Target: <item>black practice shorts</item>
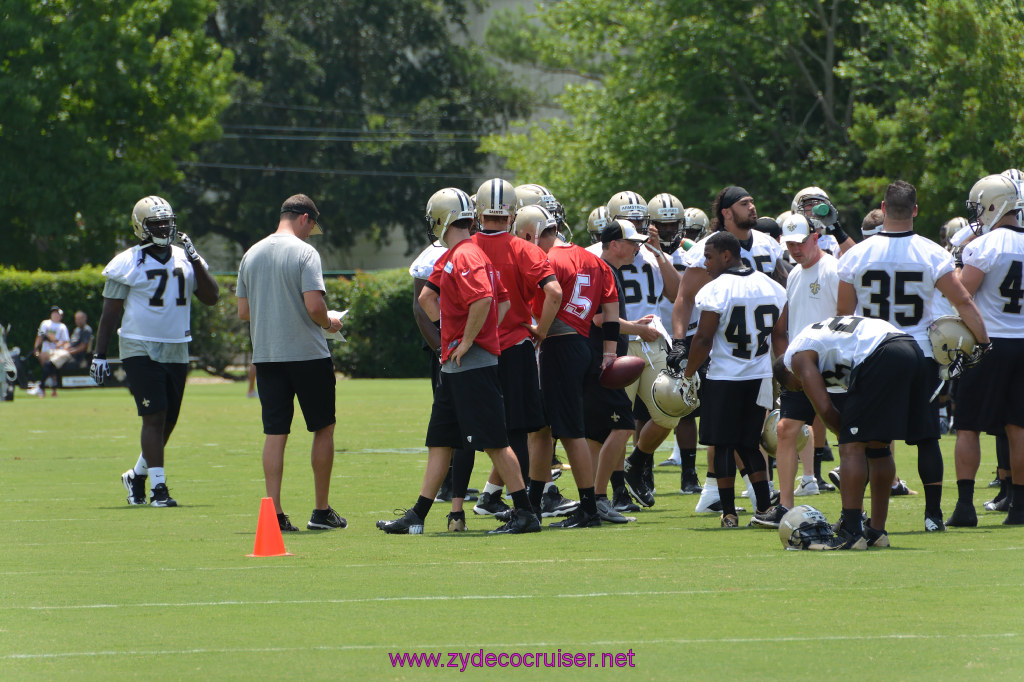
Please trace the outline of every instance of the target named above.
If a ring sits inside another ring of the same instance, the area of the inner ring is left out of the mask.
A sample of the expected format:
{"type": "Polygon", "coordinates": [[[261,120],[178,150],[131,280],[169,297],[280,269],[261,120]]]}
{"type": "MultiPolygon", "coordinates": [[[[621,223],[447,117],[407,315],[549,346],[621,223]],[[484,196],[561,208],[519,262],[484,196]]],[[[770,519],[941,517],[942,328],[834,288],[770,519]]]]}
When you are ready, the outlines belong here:
{"type": "Polygon", "coordinates": [[[185,388],[188,369],[188,363],[159,363],[146,356],[123,358],[122,366],[125,371],[130,389],[136,402],[138,415],[142,416],[166,411],[165,424],[173,427],[178,418],[185,388]]]}
{"type": "MultiPolygon", "coordinates": [[[[780,417],[782,418],[798,420],[810,425],[817,416],[812,403],[803,391],[789,391],[783,388],[780,395],[780,417]]],[[[831,402],[838,411],[842,412],[845,398],[845,392],[841,393],[828,393],[831,402]]]]}
{"type": "Polygon", "coordinates": [[[484,450],[505,448],[508,444],[505,422],[505,412],[497,365],[453,373],[441,373],[434,397],[425,443],[427,447],[446,447],[471,450],[484,450]]]}
{"type": "Polygon", "coordinates": [[[537,357],[534,345],[528,340],[501,351],[498,364],[500,379],[504,400],[507,429],[511,432],[521,430],[533,432],[543,428],[546,424],[539,380],[537,357]]]}
{"type": "Polygon", "coordinates": [[[991,338],[992,348],[977,366],[966,369],[957,382],[955,396],[955,428],[971,431],[986,432],[993,435],[1005,435],[1004,425],[1009,424],[1024,428],[1024,339],[1008,338],[991,338]]]}
{"type": "Polygon", "coordinates": [[[839,443],[902,440],[912,444],[940,436],[937,407],[930,402],[931,394],[937,386],[937,363],[929,358],[925,358],[916,342],[904,335],[883,342],[863,362],[853,369],[841,416],[839,443]]]}
{"type": "MultiPolygon", "coordinates": [[[[613,430],[623,430],[634,431],[635,423],[629,399],[625,389],[609,389],[601,386],[598,379],[599,373],[589,372],[586,378],[584,392],[584,417],[586,438],[601,443],[605,441],[613,430]]],[[[642,405],[642,401],[637,402],[642,405]]]]}
{"type": "Polygon", "coordinates": [[[554,438],[585,438],[584,409],[584,385],[591,359],[591,351],[587,339],[576,333],[545,338],[541,345],[540,360],[540,374],[547,422],[554,438]]]}
{"type": "Polygon", "coordinates": [[[735,381],[707,379],[702,384],[703,391],[702,400],[703,415],[699,422],[699,442],[704,445],[725,446],[757,449],[767,410],[757,404],[762,379],[735,381]]]}
{"type": "Polygon", "coordinates": [[[336,381],[332,359],[328,357],[314,360],[285,362],[266,362],[256,363],[258,393],[261,404],[264,433],[268,435],[289,435],[294,413],[294,400],[297,396],[308,432],[314,432],[336,423],[335,400],[336,381]]]}

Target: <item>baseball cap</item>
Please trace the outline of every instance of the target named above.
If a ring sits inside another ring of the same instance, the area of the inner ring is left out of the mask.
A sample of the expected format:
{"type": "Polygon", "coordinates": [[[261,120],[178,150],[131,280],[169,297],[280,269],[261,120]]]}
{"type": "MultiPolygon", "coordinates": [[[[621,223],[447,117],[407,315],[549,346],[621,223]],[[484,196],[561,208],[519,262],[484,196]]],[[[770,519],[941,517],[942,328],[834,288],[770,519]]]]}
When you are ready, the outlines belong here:
{"type": "Polygon", "coordinates": [[[617,240],[626,240],[641,244],[648,240],[648,236],[642,234],[637,231],[631,222],[621,219],[609,221],[601,231],[601,240],[602,244],[607,244],[617,240]]]}
{"type": "Polygon", "coordinates": [[[314,226],[309,235],[322,235],[323,231],[319,222],[319,211],[311,198],[303,194],[298,194],[290,197],[282,204],[281,211],[282,214],[287,213],[308,214],[314,222],[314,226]]]}
{"type": "Polygon", "coordinates": [[[51,313],[56,311],[57,312],[62,316],[64,315],[64,311],[58,306],[53,306],[49,309],[51,313]]]}
{"type": "Polygon", "coordinates": [[[814,232],[804,215],[792,214],[785,219],[781,226],[782,235],[780,240],[784,243],[793,242],[802,242],[814,232]]]}
{"type": "Polygon", "coordinates": [[[778,239],[782,233],[780,226],[775,219],[768,217],[762,217],[757,220],[754,229],[769,235],[774,239],[778,239]]]}

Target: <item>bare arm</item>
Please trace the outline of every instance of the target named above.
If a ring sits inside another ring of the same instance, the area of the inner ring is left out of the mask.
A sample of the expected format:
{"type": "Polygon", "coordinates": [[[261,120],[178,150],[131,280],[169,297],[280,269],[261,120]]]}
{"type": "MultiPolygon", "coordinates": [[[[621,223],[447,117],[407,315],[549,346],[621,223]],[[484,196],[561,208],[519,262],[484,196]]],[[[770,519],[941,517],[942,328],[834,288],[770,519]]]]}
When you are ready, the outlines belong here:
{"type": "Polygon", "coordinates": [[[988,343],[989,339],[985,325],[972,297],[960,280],[953,272],[949,272],[938,279],[935,284],[936,288],[947,298],[957,311],[961,318],[979,343],[988,343]]]}
{"type": "Polygon", "coordinates": [[[100,320],[97,331],[95,355],[105,357],[108,349],[110,339],[116,325],[122,314],[124,303],[124,299],[116,299],[104,298],[104,304],[100,320]]]}
{"type": "Polygon", "coordinates": [[[712,348],[714,336],[720,323],[720,314],[706,310],[701,313],[697,329],[691,342],[686,365],[683,372],[685,377],[692,377],[708,357],[712,348]]]}
{"type": "MultiPolygon", "coordinates": [[[[455,360],[457,365],[461,365],[461,359],[470,348],[481,329],[488,315],[492,301],[492,297],[484,297],[470,304],[463,336],[458,346],[450,357],[455,360]]],[[[506,308],[510,305],[506,300],[504,304],[506,308]]],[[[502,305],[499,303],[499,312],[502,305]]]]}
{"type": "Polygon", "coordinates": [[[674,301],[672,319],[672,328],[673,338],[682,339],[687,336],[687,329],[694,306],[696,293],[711,279],[706,270],[702,268],[691,267],[684,270],[680,283],[680,290],[674,301]]]}
{"type": "Polygon", "coordinates": [[[852,315],[856,315],[857,301],[857,296],[856,291],[852,284],[844,281],[840,281],[838,286],[837,299],[837,309],[836,314],[839,316],[852,315]]]}
{"type": "Polygon", "coordinates": [[[650,237],[643,247],[650,250],[655,256],[657,260],[659,269],[663,279],[664,287],[663,294],[666,299],[672,302],[676,299],[679,286],[680,278],[679,274],[665,253],[660,248],[659,234],[657,228],[651,225],[649,229],[650,237]]]}
{"type": "Polygon", "coordinates": [[[832,403],[827,391],[823,378],[817,364],[819,355],[814,351],[801,351],[794,355],[792,361],[793,374],[801,379],[804,392],[828,428],[838,435],[840,428],[840,415],[832,403]]]}
{"type": "MultiPolygon", "coordinates": [[[[602,370],[614,361],[617,354],[617,340],[603,340],[603,355],[601,365],[602,370]]],[[[614,319],[618,317],[619,309],[619,305],[616,300],[615,302],[606,302],[601,305],[601,313],[602,319],[614,319]]],[[[620,319],[620,333],[627,333],[621,328],[622,322],[620,319]]]]}
{"type": "Polygon", "coordinates": [[[985,277],[985,273],[979,269],[971,265],[965,265],[960,272],[960,280],[968,294],[973,296],[981,285],[985,277]]]}
{"type": "Polygon", "coordinates": [[[531,332],[538,342],[546,337],[551,325],[554,320],[561,305],[563,293],[561,288],[557,281],[553,279],[544,284],[543,291],[545,297],[540,318],[535,325],[524,324],[531,332]]]}
{"type": "Polygon", "coordinates": [[[316,324],[326,331],[328,330],[332,332],[337,331],[341,328],[341,321],[328,317],[328,311],[324,296],[324,292],[317,290],[303,292],[303,298],[306,309],[309,316],[316,324]]]}
{"type": "Polygon", "coordinates": [[[440,320],[439,292],[431,286],[426,285],[421,288],[418,298],[419,303],[430,321],[435,322],[440,320]]]}
{"type": "Polygon", "coordinates": [[[251,316],[248,298],[239,297],[237,300],[238,316],[241,321],[250,321],[251,316]]]}
{"type": "Polygon", "coordinates": [[[775,326],[772,331],[771,338],[772,350],[774,357],[782,357],[788,347],[788,301],[784,306],[779,318],[775,326]]]}
{"type": "Polygon", "coordinates": [[[854,240],[848,236],[847,236],[846,240],[839,244],[839,252],[836,257],[839,258],[857,243],[854,240]]]}
{"type": "Polygon", "coordinates": [[[429,348],[434,349],[438,348],[441,344],[441,338],[439,329],[430,318],[420,303],[419,298],[428,280],[418,278],[414,278],[413,283],[414,288],[413,295],[413,304],[412,304],[414,319],[420,332],[429,348]]]}
{"type": "Polygon", "coordinates": [[[193,268],[196,280],[197,287],[195,293],[196,297],[204,304],[210,306],[216,304],[219,294],[219,285],[203,264],[201,260],[194,260],[190,259],[189,261],[193,268]]]}

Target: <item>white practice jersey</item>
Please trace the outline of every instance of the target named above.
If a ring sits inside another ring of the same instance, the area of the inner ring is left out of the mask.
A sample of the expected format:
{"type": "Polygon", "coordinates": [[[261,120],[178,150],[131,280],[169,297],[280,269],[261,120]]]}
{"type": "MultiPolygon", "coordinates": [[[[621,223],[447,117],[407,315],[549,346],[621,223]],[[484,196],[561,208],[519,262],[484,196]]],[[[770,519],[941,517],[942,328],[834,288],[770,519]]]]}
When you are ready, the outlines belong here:
{"type": "MultiPolygon", "coordinates": [[[[762,232],[751,230],[751,238],[746,241],[740,241],[740,252],[741,260],[744,264],[769,276],[775,269],[777,260],[783,256],[783,249],[774,239],[762,232]]],[[[695,267],[700,268],[705,268],[705,258],[704,253],[707,239],[712,235],[709,235],[699,241],[685,253],[683,264],[685,268],[695,267]]],[[[699,312],[695,306],[691,314],[687,335],[692,335],[699,318],[699,312]]]]}
{"type": "Polygon", "coordinates": [[[827,253],[834,256],[838,256],[839,250],[839,244],[837,240],[833,235],[827,234],[820,234],[818,240],[818,244],[821,249],[827,253]]]}
{"type": "Polygon", "coordinates": [[[416,258],[410,266],[409,271],[410,275],[415,279],[419,279],[428,280],[436,262],[448,249],[435,242],[426,247],[416,258]]]}
{"type": "Polygon", "coordinates": [[[142,246],[135,246],[115,256],[104,269],[102,274],[110,281],[128,287],[121,327],[118,332],[121,337],[143,341],[153,341],[165,343],[181,343],[190,341],[190,315],[191,297],[197,286],[193,266],[180,246],[171,246],[170,256],[166,263],[162,263],[149,253],[144,254],[142,246]]]}
{"type": "Polygon", "coordinates": [[[603,250],[603,243],[599,242],[586,247],[585,251],[586,250],[594,254],[601,259],[603,250]]]}
{"type": "Polygon", "coordinates": [[[816,264],[806,269],[798,264],[789,274],[786,286],[788,307],[788,338],[793,338],[806,327],[836,314],[838,285],[839,281],[838,270],[839,260],[824,252],[816,264]]]}
{"type": "Polygon", "coordinates": [[[720,314],[720,321],[713,341],[707,378],[712,379],[738,381],[771,377],[770,336],[787,298],[783,287],[761,272],[745,269],[740,271],[727,271],[701,288],[696,297],[695,308],[701,312],[707,311],[720,314]]]}
{"type": "MultiPolygon", "coordinates": [[[[672,320],[673,302],[663,297],[659,303],[659,313],[662,323],[666,330],[672,331],[672,320]]],[[[671,254],[666,254],[677,273],[681,274],[685,270],[684,261],[687,252],[681,246],[671,254]]]]}
{"type": "Polygon", "coordinates": [[[989,336],[1000,338],[1024,338],[1024,252],[1024,229],[1000,227],[972,241],[964,248],[963,256],[964,266],[970,265],[986,273],[981,285],[974,295],[975,302],[982,316],[989,336]]]}
{"type": "Polygon", "coordinates": [[[839,262],[839,279],[852,284],[857,294],[856,314],[888,321],[901,330],[913,336],[927,357],[934,357],[927,331],[935,317],[932,304],[936,281],[954,270],[953,257],[935,242],[912,232],[891,233],[883,231],[852,247],[839,262]]]}
{"type": "Polygon", "coordinates": [[[955,308],[937,288],[934,292],[932,300],[932,310],[934,319],[945,316],[960,316],[955,308]]]}
{"type": "Polygon", "coordinates": [[[809,350],[818,353],[818,366],[827,387],[847,389],[852,370],[863,362],[883,342],[893,337],[906,334],[889,323],[882,320],[857,316],[834,316],[811,325],[791,340],[784,357],[784,365],[792,371],[792,359],[796,353],[809,350]]]}
{"type": "MultiPolygon", "coordinates": [[[[631,320],[635,320],[648,315],[652,315],[660,318],[660,303],[663,299],[664,291],[664,280],[659,268],[658,260],[649,248],[642,245],[633,262],[620,268],[623,285],[623,294],[631,320]]],[[[629,340],[633,341],[640,338],[636,335],[630,335],[629,340]]]]}

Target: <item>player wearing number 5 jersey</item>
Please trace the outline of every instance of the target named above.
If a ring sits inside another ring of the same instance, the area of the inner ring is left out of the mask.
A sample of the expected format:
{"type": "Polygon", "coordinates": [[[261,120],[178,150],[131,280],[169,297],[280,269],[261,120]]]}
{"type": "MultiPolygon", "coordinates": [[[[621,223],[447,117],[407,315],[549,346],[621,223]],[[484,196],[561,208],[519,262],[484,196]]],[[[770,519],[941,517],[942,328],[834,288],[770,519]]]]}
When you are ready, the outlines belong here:
{"type": "MultiPolygon", "coordinates": [[[[884,216],[882,231],[850,249],[840,260],[837,313],[841,315],[855,314],[884,320],[916,339],[932,377],[933,391],[938,385],[938,366],[934,359],[927,331],[933,320],[933,290],[937,288],[955,308],[979,343],[989,343],[984,323],[970,296],[954,273],[953,257],[937,244],[913,232],[913,221],[917,214],[916,189],[906,181],[898,180],[888,186],[881,206],[884,216]]],[[[931,405],[933,429],[918,441],[918,471],[925,489],[925,527],[927,531],[942,531],[945,527],[941,510],[941,490],[943,467],[938,441],[940,434],[937,405],[931,405]]]]}
{"type": "Polygon", "coordinates": [[[1024,525],[1024,392],[1019,388],[1024,380],[1024,230],[1019,223],[1024,202],[1015,183],[1005,176],[993,175],[979,180],[971,190],[968,203],[971,225],[979,236],[964,247],[961,281],[968,292],[972,294],[992,337],[992,351],[975,367],[964,371],[957,385],[956,414],[957,439],[955,452],[959,498],[948,526],[974,526],[978,521],[973,506],[974,479],[980,462],[979,432],[984,431],[997,435],[1005,433],[1009,441],[1012,478],[1012,496],[1005,525],[1024,525]]]}
{"type": "Polygon", "coordinates": [[[723,231],[708,237],[704,247],[707,272],[712,279],[695,297],[700,319],[689,350],[684,376],[691,379],[710,354],[710,362],[703,388],[699,441],[714,448],[714,471],[717,481],[722,509],[722,527],[738,526],[735,505],[734,486],[736,469],[734,450],[746,469],[755,492],[757,511],[751,524],[778,527],[777,509],[771,509],[765,461],[758,446],[766,412],[773,402],[769,348],[771,333],[786,302],[785,290],[767,276],[744,265],[740,260],[740,242],[732,234],[723,231]]]}
{"type": "Polygon", "coordinates": [[[889,444],[898,439],[913,442],[931,438],[935,428],[932,409],[927,405],[932,376],[919,347],[911,337],[885,321],[856,316],[836,316],[810,325],[791,340],[783,358],[775,361],[775,376],[788,390],[802,390],[830,430],[839,437],[842,513],[839,540],[834,549],[866,549],[870,546],[889,547],[885,529],[889,499],[895,467],[889,444]],[[870,529],[863,529],[861,512],[868,471],[867,460],[870,460],[871,502],[870,529]],[[842,411],[837,410],[826,391],[830,386],[848,389],[842,411]]]}
{"type": "Polygon", "coordinates": [[[169,494],[164,475],[164,447],[178,420],[188,367],[188,343],[191,339],[190,308],[192,293],[209,306],[217,302],[219,287],[187,236],[177,231],[175,216],[169,203],[156,195],[139,200],[133,209],[132,222],[139,244],[117,255],[103,270],[106,281],[103,292],[104,302],[91,374],[100,385],[109,373],[105,355],[117,320],[121,316],[121,326],[118,330],[120,357],[142,421],[141,436],[142,452],[135,466],[121,476],[131,505],[146,504],[146,477],[151,479],[151,505],[159,507],[178,506],[169,494]]]}

